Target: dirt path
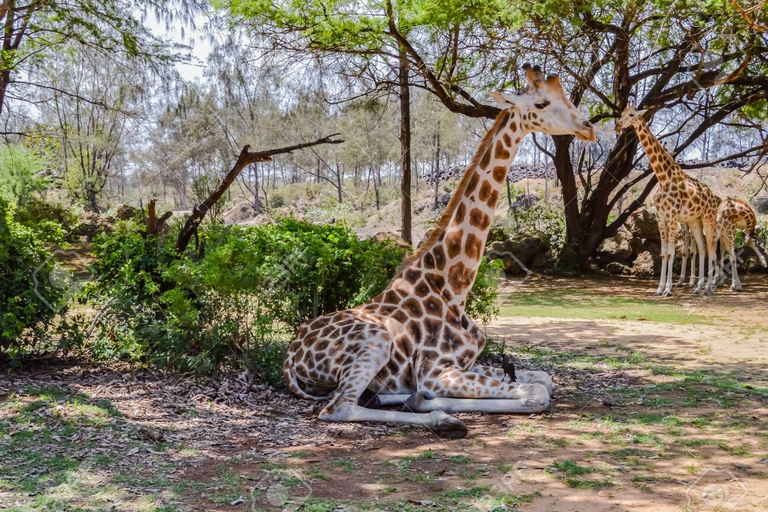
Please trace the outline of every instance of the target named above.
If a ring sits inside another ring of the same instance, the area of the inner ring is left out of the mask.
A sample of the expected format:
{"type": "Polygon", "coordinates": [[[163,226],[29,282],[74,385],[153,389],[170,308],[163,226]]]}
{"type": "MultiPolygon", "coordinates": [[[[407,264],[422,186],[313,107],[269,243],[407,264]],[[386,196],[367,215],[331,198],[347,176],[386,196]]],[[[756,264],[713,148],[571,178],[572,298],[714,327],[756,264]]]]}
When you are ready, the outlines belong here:
{"type": "Polygon", "coordinates": [[[0,379],[0,507],[18,510],[232,510],[446,510],[604,511],[768,510],[768,360],[768,279],[746,276],[744,294],[722,293],[704,301],[682,295],[671,299],[650,298],[651,281],[609,280],[536,280],[524,284],[502,309],[526,311],[526,317],[504,316],[486,328],[495,343],[506,342],[519,367],[545,369],[554,376],[556,391],[549,414],[530,416],[460,415],[471,430],[465,439],[442,441],[423,428],[323,423],[316,420],[316,405],[249,383],[245,374],[203,385],[129,368],[40,367],[0,379]]]}

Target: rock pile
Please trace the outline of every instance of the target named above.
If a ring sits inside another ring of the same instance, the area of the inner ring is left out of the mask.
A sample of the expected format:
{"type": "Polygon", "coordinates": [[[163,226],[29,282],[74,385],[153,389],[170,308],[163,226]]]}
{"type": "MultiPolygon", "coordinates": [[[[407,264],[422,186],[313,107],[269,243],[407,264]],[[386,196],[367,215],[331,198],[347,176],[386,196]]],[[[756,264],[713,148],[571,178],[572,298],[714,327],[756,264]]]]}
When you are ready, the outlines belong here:
{"type": "Polygon", "coordinates": [[[600,266],[609,273],[616,275],[634,275],[640,277],[650,277],[659,274],[661,262],[660,253],[660,237],[657,223],[655,218],[647,209],[641,209],[630,216],[625,223],[614,236],[603,241],[597,252],[596,259],[600,266]]]}

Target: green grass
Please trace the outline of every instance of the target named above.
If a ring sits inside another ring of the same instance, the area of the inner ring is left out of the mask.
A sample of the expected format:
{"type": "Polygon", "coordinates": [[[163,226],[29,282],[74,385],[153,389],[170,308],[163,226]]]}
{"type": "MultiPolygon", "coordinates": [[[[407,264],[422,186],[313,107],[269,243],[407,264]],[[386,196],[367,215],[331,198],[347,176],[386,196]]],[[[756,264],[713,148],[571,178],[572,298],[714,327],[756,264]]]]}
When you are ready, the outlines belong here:
{"type": "Polygon", "coordinates": [[[641,318],[649,321],[680,324],[711,324],[711,319],[701,315],[680,310],[677,301],[668,301],[610,296],[603,293],[573,290],[537,290],[535,291],[517,291],[498,298],[501,304],[500,316],[513,316],[582,319],[588,320],[607,319],[637,320],[641,318]]]}

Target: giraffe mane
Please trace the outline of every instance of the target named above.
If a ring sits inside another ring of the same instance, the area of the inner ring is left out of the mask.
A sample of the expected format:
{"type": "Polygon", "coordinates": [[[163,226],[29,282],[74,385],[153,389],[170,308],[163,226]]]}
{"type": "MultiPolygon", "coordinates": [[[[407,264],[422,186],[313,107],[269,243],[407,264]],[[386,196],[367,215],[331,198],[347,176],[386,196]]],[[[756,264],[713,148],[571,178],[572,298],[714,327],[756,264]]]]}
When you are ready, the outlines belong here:
{"type": "Polygon", "coordinates": [[[483,138],[472,160],[465,170],[464,174],[446,207],[440,219],[428,236],[417,249],[414,253],[404,259],[399,269],[401,269],[419,259],[428,251],[433,247],[448,226],[452,218],[455,211],[458,206],[471,178],[473,170],[478,166],[479,162],[483,155],[488,149],[496,133],[501,130],[501,126],[508,118],[508,114],[506,110],[502,110],[497,116],[492,127],[488,131],[483,138]]]}

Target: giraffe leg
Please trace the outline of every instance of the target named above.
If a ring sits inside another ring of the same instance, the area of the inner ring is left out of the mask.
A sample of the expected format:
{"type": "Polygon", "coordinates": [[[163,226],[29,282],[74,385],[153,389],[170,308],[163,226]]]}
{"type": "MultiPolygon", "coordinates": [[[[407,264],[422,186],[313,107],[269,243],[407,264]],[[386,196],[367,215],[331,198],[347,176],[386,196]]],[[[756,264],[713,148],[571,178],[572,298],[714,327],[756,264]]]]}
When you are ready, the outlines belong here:
{"type": "Polygon", "coordinates": [[[715,269],[717,263],[716,256],[716,244],[715,231],[716,231],[714,219],[706,219],[705,224],[707,252],[709,266],[708,271],[706,293],[707,297],[713,293],[715,269]]]}
{"type": "Polygon", "coordinates": [[[691,224],[694,237],[696,241],[698,260],[699,274],[698,283],[693,293],[699,294],[701,293],[705,280],[704,271],[705,273],[705,250],[704,252],[705,240],[703,230],[702,220],[698,219],[691,224]]]}
{"type": "Polygon", "coordinates": [[[425,382],[422,390],[413,395],[406,406],[415,411],[443,411],[451,413],[468,412],[479,412],[508,414],[513,413],[537,413],[546,411],[549,407],[550,399],[546,388],[540,384],[516,383],[503,382],[494,378],[455,368],[447,368],[440,373],[436,380],[425,382]],[[425,391],[433,393],[437,398],[429,399],[425,391]]]}
{"type": "Polygon", "coordinates": [[[667,235],[668,239],[667,246],[667,264],[668,268],[666,278],[665,288],[662,296],[666,297],[672,295],[673,277],[673,269],[676,247],[678,223],[673,221],[668,227],[668,231],[667,235]]]}
{"type": "MultiPolygon", "coordinates": [[[[722,286],[726,278],[725,265],[725,255],[729,248],[728,231],[726,227],[719,222],[718,223],[716,235],[716,239],[719,243],[719,255],[720,257],[716,275],[715,287],[722,286]]],[[[732,260],[730,265],[733,265],[732,260]]]]}
{"type": "Polygon", "coordinates": [[[765,258],[761,252],[758,249],[753,239],[750,237],[747,242],[747,244],[757,255],[759,259],[762,266],[764,267],[768,267],[768,265],[765,258]]]}
{"type": "Polygon", "coordinates": [[[684,239],[683,243],[682,254],[681,268],[679,280],[675,285],[677,287],[682,287],[684,283],[686,275],[687,265],[690,254],[690,233],[684,239]]]}
{"type": "Polygon", "coordinates": [[[696,285],[696,261],[698,257],[698,247],[697,243],[693,234],[693,228],[692,230],[691,237],[690,260],[690,270],[689,287],[693,289],[696,285]]]}
{"type": "Polygon", "coordinates": [[[731,290],[739,292],[743,291],[742,285],[738,276],[738,261],[735,249],[735,238],[734,234],[731,230],[727,235],[727,242],[730,260],[732,279],[731,290]]]}
{"type": "Polygon", "coordinates": [[[660,233],[661,247],[661,272],[659,284],[657,290],[654,295],[662,295],[666,278],[667,267],[666,262],[666,258],[668,242],[668,228],[665,216],[659,214],[658,223],[660,233]]]}
{"type": "MultiPolygon", "coordinates": [[[[553,383],[550,375],[542,371],[534,371],[516,370],[516,382],[534,384],[542,384],[547,390],[550,397],[553,392],[553,383]]],[[[489,366],[476,364],[472,367],[471,372],[494,378],[504,382],[506,375],[503,369],[489,366]]]]}
{"type": "Polygon", "coordinates": [[[454,438],[464,437],[467,432],[466,426],[459,420],[441,411],[435,410],[427,414],[419,413],[368,409],[358,405],[358,400],[370,383],[389,360],[393,337],[385,332],[377,332],[366,343],[364,350],[354,352],[348,363],[341,369],[338,380],[339,384],[330,401],[318,416],[322,421],[341,422],[362,422],[366,421],[417,425],[426,427],[441,437],[454,438]]]}

